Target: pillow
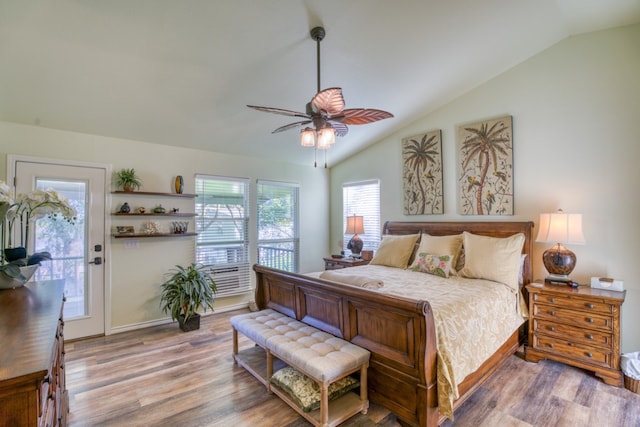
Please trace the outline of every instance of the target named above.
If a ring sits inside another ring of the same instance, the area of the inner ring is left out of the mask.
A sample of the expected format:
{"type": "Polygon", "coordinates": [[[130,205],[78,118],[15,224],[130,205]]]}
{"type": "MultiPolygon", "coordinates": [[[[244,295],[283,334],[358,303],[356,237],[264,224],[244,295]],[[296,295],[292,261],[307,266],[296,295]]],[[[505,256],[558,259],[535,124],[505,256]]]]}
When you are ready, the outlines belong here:
{"type": "Polygon", "coordinates": [[[412,235],[384,235],[379,247],[370,263],[372,265],[382,265],[406,269],[409,259],[413,252],[414,246],[420,234],[414,234],[412,235]]]}
{"type": "Polygon", "coordinates": [[[424,252],[420,252],[414,264],[409,268],[413,271],[422,272],[446,278],[448,279],[453,257],[449,255],[443,255],[441,256],[429,254],[424,252]]]}
{"type": "Polygon", "coordinates": [[[521,256],[519,268],[518,279],[518,283],[521,287],[524,283],[524,279],[523,275],[524,269],[524,265],[527,255],[528,254],[522,254],[521,256]]]}
{"type": "Polygon", "coordinates": [[[422,235],[420,244],[417,250],[418,255],[410,267],[412,269],[417,266],[418,258],[419,254],[423,253],[432,254],[446,254],[451,256],[451,266],[456,266],[457,260],[463,244],[463,238],[462,234],[457,235],[439,236],[434,236],[424,233],[422,235]]]}
{"type": "MultiPolygon", "coordinates": [[[[291,367],[286,367],[279,370],[271,377],[270,381],[277,386],[285,391],[298,405],[304,412],[310,412],[319,408],[320,404],[321,394],[319,385],[313,380],[307,377],[291,367]]],[[[352,377],[347,376],[330,384],[328,388],[328,399],[332,400],[342,396],[351,390],[360,386],[359,381],[352,377]]]]}
{"type": "Polygon", "coordinates": [[[519,233],[506,238],[499,238],[475,235],[467,232],[463,232],[465,255],[465,266],[459,273],[465,277],[491,280],[505,284],[517,292],[519,289],[518,276],[521,259],[521,253],[525,238],[523,233],[519,233]]]}

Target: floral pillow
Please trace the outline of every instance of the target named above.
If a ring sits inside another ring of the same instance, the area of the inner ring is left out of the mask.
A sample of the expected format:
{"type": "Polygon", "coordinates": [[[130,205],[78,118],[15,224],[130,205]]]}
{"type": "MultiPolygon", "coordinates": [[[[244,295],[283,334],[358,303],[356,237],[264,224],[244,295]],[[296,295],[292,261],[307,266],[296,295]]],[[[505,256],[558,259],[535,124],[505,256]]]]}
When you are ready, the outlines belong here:
{"type": "MultiPolygon", "coordinates": [[[[319,385],[313,380],[302,374],[293,368],[286,367],[279,370],[271,377],[270,382],[287,392],[292,399],[305,412],[310,412],[319,409],[320,405],[321,394],[319,385]]],[[[328,388],[329,400],[332,400],[342,396],[351,390],[360,386],[358,379],[347,376],[330,384],[328,388]]]]}
{"type": "Polygon", "coordinates": [[[431,274],[445,278],[448,278],[452,263],[453,257],[449,255],[435,255],[423,252],[418,254],[414,263],[409,270],[431,274]]]}

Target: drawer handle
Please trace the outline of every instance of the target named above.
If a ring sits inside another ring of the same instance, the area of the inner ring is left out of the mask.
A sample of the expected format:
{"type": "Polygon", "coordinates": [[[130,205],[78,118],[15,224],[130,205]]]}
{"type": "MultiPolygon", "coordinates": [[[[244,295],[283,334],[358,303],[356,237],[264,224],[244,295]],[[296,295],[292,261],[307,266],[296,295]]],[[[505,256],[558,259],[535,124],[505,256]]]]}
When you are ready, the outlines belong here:
{"type": "Polygon", "coordinates": [[[550,299],[549,297],[549,302],[551,303],[555,303],[555,298],[551,297],[550,299]]]}
{"type": "Polygon", "coordinates": [[[586,355],[586,356],[590,358],[594,357],[593,356],[592,353],[588,352],[584,354],[586,355]]]}
{"type": "Polygon", "coordinates": [[[585,320],[589,323],[594,323],[594,322],[593,318],[588,318],[585,320]]]}
{"type": "Polygon", "coordinates": [[[549,329],[551,331],[555,331],[555,326],[550,326],[549,329]]]}
{"type": "Polygon", "coordinates": [[[550,348],[554,348],[554,344],[553,343],[549,343],[548,346],[550,348]]]}
{"type": "Polygon", "coordinates": [[[555,316],[555,311],[549,311],[549,315],[554,316],[555,316]]]}
{"type": "Polygon", "coordinates": [[[589,304],[586,304],[586,307],[590,309],[593,309],[594,307],[595,306],[591,303],[587,303],[589,304]]]}
{"type": "Polygon", "coordinates": [[[586,338],[590,340],[593,340],[594,339],[593,335],[589,334],[585,336],[587,337],[586,338]]]}

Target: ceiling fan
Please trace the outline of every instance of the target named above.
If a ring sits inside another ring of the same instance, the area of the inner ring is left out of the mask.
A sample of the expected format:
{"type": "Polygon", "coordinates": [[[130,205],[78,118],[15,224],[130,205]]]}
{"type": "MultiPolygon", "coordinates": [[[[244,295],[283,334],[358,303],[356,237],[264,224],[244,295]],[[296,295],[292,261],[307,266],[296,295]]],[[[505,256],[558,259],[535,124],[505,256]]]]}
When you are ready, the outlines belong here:
{"type": "MultiPolygon", "coordinates": [[[[294,117],[304,118],[304,120],[291,123],[275,129],[272,133],[277,133],[299,127],[304,127],[300,132],[302,146],[325,150],[325,168],[327,167],[326,160],[326,151],[335,141],[336,136],[342,137],[348,133],[348,125],[358,125],[371,123],[394,116],[390,113],[382,110],[361,108],[353,109],[345,109],[345,104],[341,88],[336,87],[320,90],[320,42],[326,34],[323,27],[314,27],[310,32],[311,38],[317,42],[317,93],[306,106],[306,113],[286,109],[248,105],[248,107],[261,111],[294,117]]],[[[318,166],[316,161],[313,166],[318,166]]]]}

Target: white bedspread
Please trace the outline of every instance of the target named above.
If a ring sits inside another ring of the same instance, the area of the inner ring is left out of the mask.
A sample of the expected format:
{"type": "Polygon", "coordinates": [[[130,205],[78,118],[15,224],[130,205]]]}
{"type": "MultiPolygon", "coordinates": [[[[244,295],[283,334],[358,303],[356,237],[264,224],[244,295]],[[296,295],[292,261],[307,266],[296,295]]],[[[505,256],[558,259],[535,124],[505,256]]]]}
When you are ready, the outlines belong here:
{"type": "MultiPolygon", "coordinates": [[[[384,283],[383,287],[372,292],[394,295],[412,299],[429,301],[433,311],[437,338],[438,390],[438,402],[440,414],[452,418],[452,402],[459,397],[458,386],[466,376],[479,368],[513,333],[524,321],[525,313],[519,314],[519,296],[506,285],[486,280],[464,278],[455,276],[443,278],[429,274],[376,265],[368,265],[350,268],[343,273],[350,276],[363,276],[380,280],[384,283]]],[[[320,273],[309,273],[315,277],[319,277],[320,273]]]]}

